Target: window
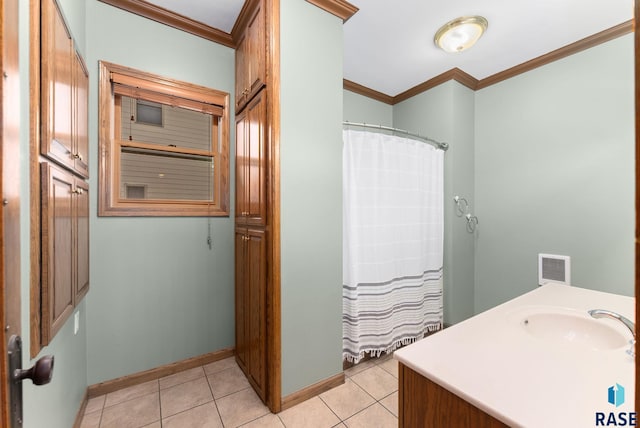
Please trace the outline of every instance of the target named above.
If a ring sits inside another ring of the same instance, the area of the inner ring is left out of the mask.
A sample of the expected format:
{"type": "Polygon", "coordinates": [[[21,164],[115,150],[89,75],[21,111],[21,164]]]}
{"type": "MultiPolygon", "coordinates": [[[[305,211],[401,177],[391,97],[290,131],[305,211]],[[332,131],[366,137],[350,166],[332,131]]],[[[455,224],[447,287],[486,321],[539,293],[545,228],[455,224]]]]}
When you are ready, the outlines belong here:
{"type": "Polygon", "coordinates": [[[100,139],[99,216],[227,216],[229,212],[229,94],[224,92],[162,77],[105,62],[100,62],[100,139]]]}
{"type": "Polygon", "coordinates": [[[136,105],[136,110],[135,121],[138,123],[142,123],[152,125],[163,126],[162,105],[158,103],[154,103],[142,100],[137,100],[136,105]]]}

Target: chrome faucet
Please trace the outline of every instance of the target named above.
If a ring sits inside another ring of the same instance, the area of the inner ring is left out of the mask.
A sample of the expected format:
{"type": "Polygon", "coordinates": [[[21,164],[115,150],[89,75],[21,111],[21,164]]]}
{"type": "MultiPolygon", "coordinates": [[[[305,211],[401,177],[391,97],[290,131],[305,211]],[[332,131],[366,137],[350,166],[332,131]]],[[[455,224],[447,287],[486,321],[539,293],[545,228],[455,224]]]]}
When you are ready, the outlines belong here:
{"type": "Polygon", "coordinates": [[[610,318],[619,321],[627,327],[631,333],[633,338],[629,341],[631,348],[626,352],[633,357],[635,357],[635,351],[636,337],[635,324],[627,318],[622,315],[615,312],[603,309],[594,309],[587,312],[594,318],[610,318]]]}

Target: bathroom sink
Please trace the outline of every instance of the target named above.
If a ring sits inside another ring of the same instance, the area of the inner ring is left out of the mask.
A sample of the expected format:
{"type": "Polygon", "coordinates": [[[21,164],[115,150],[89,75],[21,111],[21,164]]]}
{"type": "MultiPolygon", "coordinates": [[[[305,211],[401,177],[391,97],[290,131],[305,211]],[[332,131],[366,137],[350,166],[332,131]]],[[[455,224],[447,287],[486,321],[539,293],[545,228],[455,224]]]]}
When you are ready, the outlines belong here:
{"type": "Polygon", "coordinates": [[[550,343],[587,348],[597,350],[611,350],[626,346],[630,338],[627,337],[611,325],[609,321],[592,319],[587,313],[558,309],[539,308],[529,310],[516,316],[520,327],[527,333],[536,338],[550,343]]]}

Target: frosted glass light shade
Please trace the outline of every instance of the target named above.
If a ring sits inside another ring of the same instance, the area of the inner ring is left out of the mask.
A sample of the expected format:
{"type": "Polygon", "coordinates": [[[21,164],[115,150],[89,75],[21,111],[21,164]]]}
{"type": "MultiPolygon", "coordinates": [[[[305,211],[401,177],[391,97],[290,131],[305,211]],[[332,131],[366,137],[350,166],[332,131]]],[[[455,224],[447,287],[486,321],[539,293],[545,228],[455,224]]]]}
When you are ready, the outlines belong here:
{"type": "Polygon", "coordinates": [[[488,26],[488,22],[484,17],[478,16],[471,16],[458,18],[449,22],[440,28],[436,33],[434,39],[435,44],[446,52],[461,52],[473,46],[482,35],[488,26]]]}

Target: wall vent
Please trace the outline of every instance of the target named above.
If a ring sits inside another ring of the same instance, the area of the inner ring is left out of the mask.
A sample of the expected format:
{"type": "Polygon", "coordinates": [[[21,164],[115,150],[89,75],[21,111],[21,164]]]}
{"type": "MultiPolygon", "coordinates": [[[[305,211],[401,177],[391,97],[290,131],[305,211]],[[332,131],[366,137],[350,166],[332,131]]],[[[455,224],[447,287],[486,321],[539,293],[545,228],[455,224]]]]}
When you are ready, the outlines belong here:
{"type": "Polygon", "coordinates": [[[567,285],[571,285],[571,279],[570,256],[547,254],[538,254],[538,273],[539,285],[543,285],[549,283],[555,283],[567,285]]]}

